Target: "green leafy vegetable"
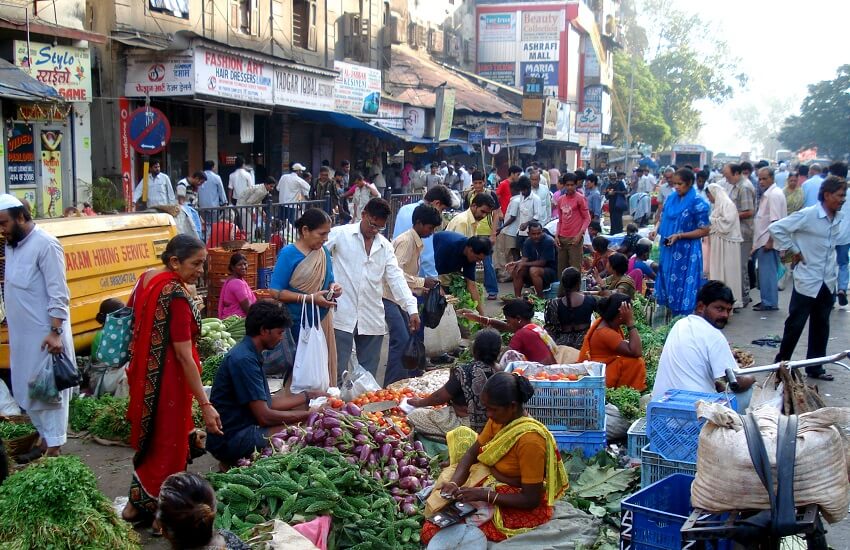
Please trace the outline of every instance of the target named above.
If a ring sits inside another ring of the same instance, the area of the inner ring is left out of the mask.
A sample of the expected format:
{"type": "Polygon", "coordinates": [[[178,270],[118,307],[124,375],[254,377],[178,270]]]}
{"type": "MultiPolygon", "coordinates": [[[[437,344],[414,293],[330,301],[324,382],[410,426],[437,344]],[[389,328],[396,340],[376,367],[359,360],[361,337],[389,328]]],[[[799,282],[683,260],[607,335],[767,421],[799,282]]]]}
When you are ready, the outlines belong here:
{"type": "Polygon", "coordinates": [[[69,425],[71,429],[78,432],[88,430],[97,413],[104,407],[106,402],[96,398],[88,397],[73,397],[69,406],[69,425]]]}
{"type": "Polygon", "coordinates": [[[98,490],[95,475],[74,455],[44,459],[10,476],[0,488],[0,546],[6,550],[26,550],[34,548],[53,549],[69,548],[130,550],[140,548],[138,536],[127,523],[117,517],[108,499],[98,490]]]}
{"type": "Polygon", "coordinates": [[[606,497],[615,493],[621,493],[627,490],[635,479],[637,473],[637,469],[625,469],[603,468],[595,464],[589,466],[582,472],[577,481],[571,488],[576,496],[589,499],[606,497]]]}
{"type": "Polygon", "coordinates": [[[202,368],[201,379],[203,384],[208,386],[212,385],[216,374],[226,354],[217,354],[205,359],[202,363],[202,368]]]}
{"type": "Polygon", "coordinates": [[[89,432],[94,436],[103,439],[115,441],[129,442],[130,436],[130,424],[127,418],[127,411],[129,403],[129,398],[116,398],[109,396],[103,396],[98,399],[102,402],[102,406],[93,419],[89,427],[89,432]]]}
{"type": "Polygon", "coordinates": [[[617,388],[610,388],[606,389],[606,401],[616,406],[619,410],[620,414],[625,420],[632,421],[644,415],[640,405],[640,400],[641,396],[640,392],[630,387],[624,386],[617,388]]]}
{"type": "Polygon", "coordinates": [[[4,440],[10,440],[28,436],[33,434],[37,431],[32,424],[27,423],[0,422],[0,437],[4,440]]]}

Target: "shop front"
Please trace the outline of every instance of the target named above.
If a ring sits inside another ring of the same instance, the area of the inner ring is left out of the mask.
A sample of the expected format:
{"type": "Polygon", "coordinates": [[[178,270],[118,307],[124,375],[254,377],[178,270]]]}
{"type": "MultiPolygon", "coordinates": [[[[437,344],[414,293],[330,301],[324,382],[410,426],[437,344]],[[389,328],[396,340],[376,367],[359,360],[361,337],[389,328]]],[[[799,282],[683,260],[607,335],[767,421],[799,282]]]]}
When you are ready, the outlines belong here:
{"type": "Polygon", "coordinates": [[[4,84],[16,93],[4,93],[2,110],[5,141],[4,154],[7,191],[27,201],[34,207],[37,217],[61,217],[65,208],[78,205],[89,197],[88,187],[91,183],[91,145],[89,109],[92,95],[90,53],[88,49],[23,41],[12,41],[14,67],[6,66],[4,84]]]}

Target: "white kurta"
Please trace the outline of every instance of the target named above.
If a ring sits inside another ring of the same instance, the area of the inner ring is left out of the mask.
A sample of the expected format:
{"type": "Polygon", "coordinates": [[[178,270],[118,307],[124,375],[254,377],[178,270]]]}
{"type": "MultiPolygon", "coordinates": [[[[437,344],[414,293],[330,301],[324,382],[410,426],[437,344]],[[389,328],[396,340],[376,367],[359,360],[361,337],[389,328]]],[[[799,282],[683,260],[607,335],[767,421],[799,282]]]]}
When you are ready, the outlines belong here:
{"type": "Polygon", "coordinates": [[[47,440],[48,447],[64,444],[71,389],[61,392],[62,404],[50,404],[30,400],[28,394],[28,382],[50,354],[40,346],[50,331],[51,317],[64,319],[62,339],[66,354],[72,362],[76,362],[70,321],[69,290],[66,280],[64,254],[62,247],[57,239],[36,226],[15,249],[7,244],[5,250],[5,302],[9,336],[12,389],[17,403],[30,414],[39,433],[47,440]]]}

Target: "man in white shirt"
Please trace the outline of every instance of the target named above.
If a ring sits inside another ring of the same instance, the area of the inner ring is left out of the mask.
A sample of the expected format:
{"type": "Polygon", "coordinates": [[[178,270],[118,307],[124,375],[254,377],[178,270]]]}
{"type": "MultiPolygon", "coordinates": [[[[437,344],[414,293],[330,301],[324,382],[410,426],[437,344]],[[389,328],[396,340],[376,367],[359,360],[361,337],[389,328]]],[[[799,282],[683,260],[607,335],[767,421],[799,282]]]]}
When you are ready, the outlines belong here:
{"type": "Polygon", "coordinates": [[[778,273],[780,261],[779,252],[775,249],[773,239],[769,232],[770,224],[787,216],[787,204],[785,194],[774,182],[774,171],[766,166],[758,171],[758,181],[762,194],[755,218],[754,227],[753,248],[752,252],[758,265],[758,277],[761,302],[752,308],[756,311],[778,311],[778,273]]]}
{"type": "MultiPolygon", "coordinates": [[[[147,193],[146,207],[150,208],[157,206],[177,204],[175,193],[170,178],[165,174],[161,172],[161,165],[159,160],[153,160],[150,164],[147,193]]],[[[143,198],[143,181],[140,180],[134,190],[133,199],[137,204],[141,202],[143,198]]]]}
{"type": "Polygon", "coordinates": [[[531,183],[530,179],[526,176],[521,176],[517,182],[517,188],[520,193],[520,199],[518,205],[517,220],[518,224],[517,239],[517,248],[521,251],[524,243],[528,236],[528,224],[533,221],[540,221],[542,214],[542,208],[538,196],[532,192],[531,183]]]}
{"type": "MultiPolygon", "coordinates": [[[[769,230],[774,239],[775,248],[789,251],[793,256],[793,275],[794,283],[782,340],[775,361],[790,360],[807,321],[809,322],[807,358],[825,357],[830,331],[829,318],[834,305],[838,274],[835,247],[846,238],[842,233],[844,213],[840,211],[845,201],[847,183],[835,175],[825,179],[819,193],[819,203],[814,206],[804,208],[770,225],[769,230]]],[[[827,373],[822,366],[806,367],[808,377],[831,381],[833,376],[827,373]]]]}
{"type": "Polygon", "coordinates": [[[255,183],[253,174],[245,168],[245,160],[241,156],[237,156],[234,163],[235,169],[229,176],[228,191],[228,199],[231,204],[237,204],[240,197],[245,191],[253,187],[255,183]]]}
{"type": "Polygon", "coordinates": [[[359,223],[362,217],[362,213],[366,205],[373,198],[380,197],[380,192],[374,184],[366,181],[360,173],[355,171],[351,173],[350,177],[353,184],[352,189],[344,195],[346,198],[351,197],[353,210],[352,211],[352,223],[359,223]]]}
{"type": "Polygon", "coordinates": [[[310,185],[301,176],[306,167],[297,162],[292,165],[289,173],[283,174],[279,180],[277,187],[280,203],[283,204],[298,202],[309,197],[310,189],[310,185]]]}
{"type": "Polygon", "coordinates": [[[638,181],[636,191],[640,193],[644,193],[651,194],[655,189],[657,182],[655,178],[651,173],[649,167],[642,167],[642,174],[638,181]]]}
{"type": "Polygon", "coordinates": [[[438,166],[436,163],[432,163],[430,167],[430,173],[425,176],[425,186],[427,190],[429,190],[438,185],[443,185],[444,180],[444,176],[438,171],[438,166]]]}
{"type": "Polygon", "coordinates": [[[357,361],[372,374],[376,374],[381,354],[383,336],[386,332],[385,313],[382,299],[386,288],[389,297],[409,315],[408,329],[412,332],[418,331],[420,324],[417,301],[409,288],[403,271],[399,266],[392,244],[380,233],[385,227],[391,212],[390,205],[384,199],[374,198],[364,207],[360,223],[337,226],[332,229],[326,245],[331,254],[335,280],[345,290],[339,298],[334,323],[339,373],[349,369],[352,346],[356,345],[357,361]]]}
{"type": "Polygon", "coordinates": [[[198,190],[206,181],[206,176],[204,172],[200,171],[196,171],[192,176],[189,176],[178,181],[176,188],[176,193],[178,197],[182,195],[186,199],[180,204],[186,204],[193,208],[198,208],[197,202],[198,200],[198,190]]]}
{"type": "Polygon", "coordinates": [[[548,186],[542,179],[544,172],[538,169],[532,169],[529,177],[531,184],[532,194],[538,197],[540,204],[540,208],[537,221],[544,225],[548,222],[551,215],[552,205],[552,194],[548,186]]]}
{"type": "MultiPolygon", "coordinates": [[[[694,313],[677,321],[670,331],[662,352],[652,393],[653,400],[662,396],[667,390],[674,389],[708,393],[726,391],[726,369],[738,367],[728,342],[721,331],[727,323],[733,308],[734,298],[732,290],[720,281],[708,281],[699,292],[694,313]]],[[[737,398],[738,410],[742,411],[748,406],[751,395],[750,389],[755,380],[753,376],[737,376],[739,391],[737,398]]]]}

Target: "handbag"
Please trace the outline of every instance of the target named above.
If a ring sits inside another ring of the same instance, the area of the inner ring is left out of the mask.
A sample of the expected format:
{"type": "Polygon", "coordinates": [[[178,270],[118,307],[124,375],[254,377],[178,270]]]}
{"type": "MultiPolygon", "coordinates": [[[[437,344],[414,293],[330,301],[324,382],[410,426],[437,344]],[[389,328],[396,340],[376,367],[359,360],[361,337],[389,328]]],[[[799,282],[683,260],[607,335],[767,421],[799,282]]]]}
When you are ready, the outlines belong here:
{"type": "Polygon", "coordinates": [[[134,315],[132,307],[124,307],[114,312],[108,314],[102,330],[100,344],[95,354],[96,361],[115,367],[125,364],[129,359],[129,348],[133,333],[133,325],[134,315]]]}
{"type": "Polygon", "coordinates": [[[53,365],[53,372],[56,389],[60,391],[80,385],[81,377],[75,363],[63,353],[52,355],[53,365]]]}
{"type": "Polygon", "coordinates": [[[310,300],[309,317],[305,299],[302,303],[301,325],[294,362],[292,384],[290,390],[292,394],[308,391],[315,391],[326,392],[330,384],[328,368],[328,352],[326,339],[321,327],[321,317],[319,308],[315,304],[311,294],[310,300]]]}

